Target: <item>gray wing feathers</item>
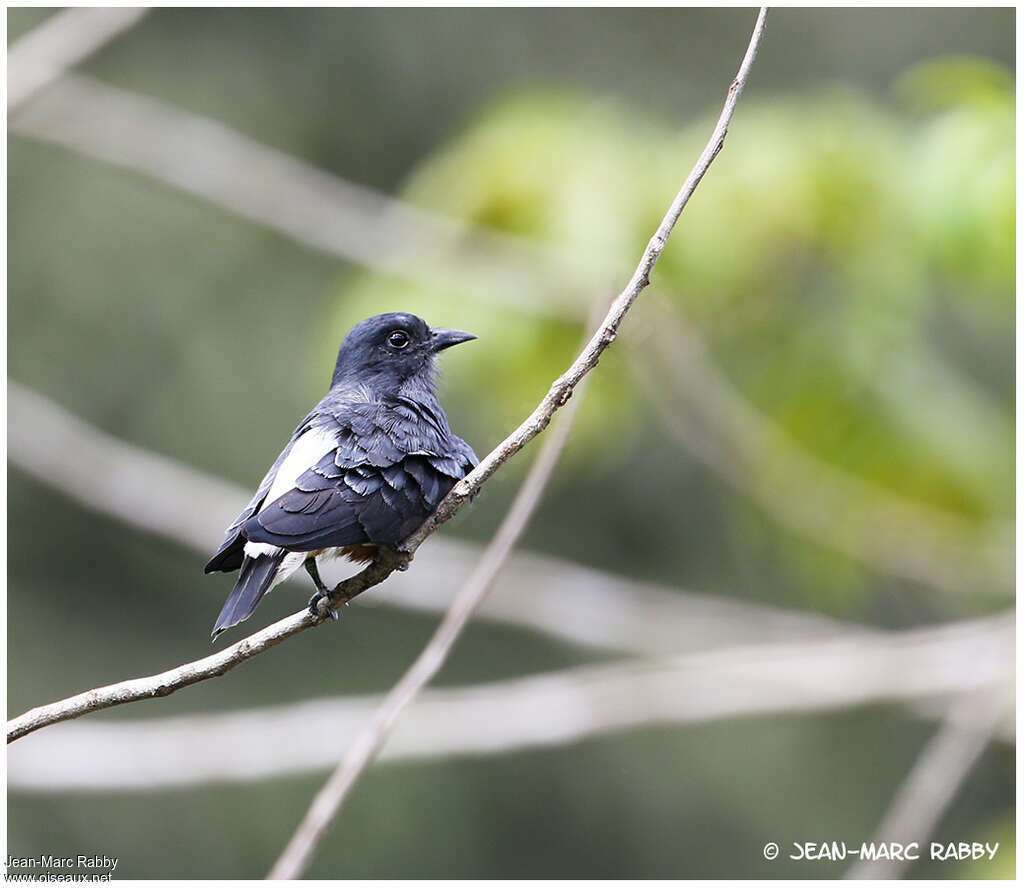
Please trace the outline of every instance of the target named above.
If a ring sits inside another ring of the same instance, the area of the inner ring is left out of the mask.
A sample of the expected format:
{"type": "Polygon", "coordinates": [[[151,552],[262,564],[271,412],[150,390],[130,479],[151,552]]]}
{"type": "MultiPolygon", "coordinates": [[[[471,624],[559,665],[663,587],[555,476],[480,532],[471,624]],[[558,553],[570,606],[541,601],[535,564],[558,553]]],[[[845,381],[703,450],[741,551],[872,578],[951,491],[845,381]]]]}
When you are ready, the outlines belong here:
{"type": "Polygon", "coordinates": [[[258,512],[250,512],[241,526],[246,539],[295,551],[373,543],[395,545],[415,530],[437,506],[458,479],[476,465],[476,457],[466,443],[450,433],[441,413],[421,404],[417,410],[404,401],[396,404],[362,404],[332,415],[338,446],[297,479],[295,487],[258,512]]]}

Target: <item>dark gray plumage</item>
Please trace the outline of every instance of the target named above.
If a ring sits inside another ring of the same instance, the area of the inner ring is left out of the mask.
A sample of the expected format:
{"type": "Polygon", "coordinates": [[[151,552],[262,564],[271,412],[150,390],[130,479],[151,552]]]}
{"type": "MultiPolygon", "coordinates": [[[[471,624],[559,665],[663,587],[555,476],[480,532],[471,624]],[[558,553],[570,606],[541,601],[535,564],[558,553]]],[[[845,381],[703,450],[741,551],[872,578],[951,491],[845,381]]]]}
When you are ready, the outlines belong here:
{"type": "Polygon", "coordinates": [[[240,570],[239,578],[214,627],[214,636],[249,617],[265,593],[304,563],[321,595],[326,594],[316,568],[316,558],[344,555],[356,560],[369,560],[378,545],[394,546],[410,534],[432,513],[454,484],[477,464],[473,449],[452,433],[435,393],[435,356],[441,350],[476,337],[460,331],[431,330],[421,318],[403,312],[370,317],[353,328],[341,344],[330,391],[301,423],[261,483],[253,499],[229,529],[220,548],[206,566],[206,572],[240,570]]]}

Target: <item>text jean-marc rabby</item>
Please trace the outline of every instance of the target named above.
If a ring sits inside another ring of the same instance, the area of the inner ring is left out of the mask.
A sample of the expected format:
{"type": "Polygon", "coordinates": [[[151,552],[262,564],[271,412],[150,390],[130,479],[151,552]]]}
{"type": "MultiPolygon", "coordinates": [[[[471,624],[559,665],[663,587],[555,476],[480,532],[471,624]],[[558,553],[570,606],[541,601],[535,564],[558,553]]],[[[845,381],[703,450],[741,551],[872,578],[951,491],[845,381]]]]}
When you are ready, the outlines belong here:
{"type": "Polygon", "coordinates": [[[898,860],[915,861],[925,857],[930,860],[945,861],[956,861],[986,859],[991,861],[998,851],[999,843],[963,842],[931,842],[926,847],[918,842],[864,842],[857,844],[849,844],[844,841],[826,842],[793,842],[789,859],[794,860],[844,861],[850,857],[864,861],[879,860],[898,860]]]}
{"type": "Polygon", "coordinates": [[[119,861],[118,857],[88,855],[67,856],[47,855],[43,854],[37,857],[24,857],[8,856],[5,860],[5,867],[20,869],[34,868],[43,869],[67,869],[71,868],[98,869],[113,871],[116,867],[119,861]]]}

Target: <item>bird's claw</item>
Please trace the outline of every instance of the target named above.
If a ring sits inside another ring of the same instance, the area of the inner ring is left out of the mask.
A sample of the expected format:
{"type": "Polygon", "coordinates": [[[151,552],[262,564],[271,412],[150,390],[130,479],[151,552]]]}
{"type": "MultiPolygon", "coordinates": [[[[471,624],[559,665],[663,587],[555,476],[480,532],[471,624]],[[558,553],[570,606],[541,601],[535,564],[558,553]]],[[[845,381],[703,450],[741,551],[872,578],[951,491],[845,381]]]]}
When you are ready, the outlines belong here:
{"type": "Polygon", "coordinates": [[[339,618],[338,611],[328,606],[329,596],[318,591],[309,601],[309,610],[312,615],[318,617],[324,618],[329,617],[336,622],[339,618]]]}
{"type": "Polygon", "coordinates": [[[404,572],[409,569],[409,565],[412,559],[412,553],[401,546],[389,550],[386,563],[394,570],[404,572]]]}

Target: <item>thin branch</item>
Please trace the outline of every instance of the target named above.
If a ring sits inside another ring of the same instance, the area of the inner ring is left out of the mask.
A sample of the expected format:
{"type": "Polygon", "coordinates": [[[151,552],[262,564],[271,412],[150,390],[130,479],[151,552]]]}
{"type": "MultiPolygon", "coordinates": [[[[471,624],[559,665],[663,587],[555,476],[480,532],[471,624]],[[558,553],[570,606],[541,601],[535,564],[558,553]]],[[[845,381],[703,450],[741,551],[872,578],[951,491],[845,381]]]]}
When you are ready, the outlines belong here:
{"type": "MultiPolygon", "coordinates": [[[[394,570],[406,564],[423,541],[452,516],[480,489],[496,470],[545,429],[556,411],[567,403],[576,385],[596,366],[604,350],[615,340],[621,321],[643,289],[649,284],[650,275],[683,208],[724,142],[727,130],[763,33],[767,8],[762,6],[739,73],[729,88],[725,105],[708,144],[644,252],[640,262],[626,289],[616,297],[600,326],[582,352],[565,373],[554,382],[540,404],[520,426],[484,458],[470,474],[458,482],[427,521],[400,545],[399,552],[382,551],[377,561],[336,587],[325,605],[336,608],[387,578],[394,570]]],[[[262,650],[326,620],[325,610],[315,616],[307,611],[290,616],[216,654],[159,675],[111,685],[31,710],[8,723],[8,742],[47,725],[115,705],[165,695],[200,680],[222,674],[262,650]]]]}
{"type": "Polygon", "coordinates": [[[583,376],[595,367],[605,349],[615,340],[620,323],[639,295],[650,284],[650,275],[661,255],[671,231],[690,197],[723,145],[731,120],[759,46],[764,29],[767,7],[761,7],[754,30],[738,74],[729,88],[725,104],[708,144],[674,200],[655,234],[650,240],[628,285],[614,300],[606,317],[583,351],[566,372],[553,383],[548,393],[531,415],[510,435],[479,463],[475,470],[458,482],[440,507],[407,542],[406,546],[415,545],[438,526],[449,519],[460,506],[475,494],[496,469],[544,429],[557,409],[564,405],[583,376]]]}
{"type": "Polygon", "coordinates": [[[7,70],[7,113],[9,117],[73,66],[81,62],[116,37],[139,22],[150,10],[146,8],[73,8],[54,14],[43,23],[19,39],[9,50],[7,70]]]}
{"type": "Polygon", "coordinates": [[[456,641],[487,594],[533,514],[567,441],[580,401],[579,393],[549,435],[516,496],[506,516],[473,572],[460,589],[431,639],[357,735],[329,780],[317,795],[304,818],[268,876],[273,879],[299,878],[307,867],[317,846],[357,780],[378,754],[391,735],[401,714],[435,676],[447,660],[456,641]]]}
{"type": "MultiPolygon", "coordinates": [[[[90,690],[56,702],[34,708],[7,722],[7,742],[10,743],[38,729],[92,712],[131,702],[165,696],[197,682],[221,675],[253,656],[293,635],[322,621],[323,617],[315,617],[307,610],[289,616],[217,653],[155,675],[124,681],[90,690]]],[[[372,566],[352,579],[359,579],[372,566]]]]}
{"type": "MultiPolygon", "coordinates": [[[[1014,618],[1013,613],[903,631],[862,631],[842,637],[739,644],[652,661],[593,665],[458,688],[428,688],[409,708],[381,753],[382,761],[411,761],[470,755],[497,755],[562,745],[645,726],[696,724],[773,714],[818,712],[889,703],[901,704],[935,719],[939,706],[952,718],[973,715],[949,704],[1001,691],[1009,696],[1014,674],[1014,618]]],[[[338,761],[334,747],[347,748],[381,703],[380,696],[317,699],[238,711],[132,720],[96,720],[60,725],[8,750],[8,782],[11,790],[33,792],[150,790],[210,783],[251,781],[327,770],[338,761]]],[[[1000,739],[1013,743],[1013,720],[1000,727],[1000,739]]]]}
{"type": "MultiPolygon", "coordinates": [[[[972,769],[995,735],[1012,699],[1012,690],[1009,682],[991,693],[971,695],[951,705],[948,716],[924,749],[895,796],[874,838],[875,845],[899,843],[905,846],[913,842],[924,844],[930,837],[972,769]]],[[[887,858],[856,863],[845,876],[851,879],[900,879],[912,861],[904,859],[887,858]]]]}
{"type": "MultiPolygon", "coordinates": [[[[12,130],[129,170],[183,191],[287,237],[301,245],[402,278],[467,293],[518,310],[576,320],[582,293],[611,276],[605,257],[572,255],[525,239],[471,227],[348,182],[253,141],[218,122],[79,76],[67,75],[13,122],[12,130]],[[261,189],[251,189],[252,170],[259,170],[261,189]]],[[[747,404],[699,349],[686,348],[685,358],[662,368],[654,349],[634,348],[635,365],[646,375],[658,374],[660,398],[674,397],[673,412],[688,415],[689,425],[680,432],[678,416],[669,423],[683,447],[790,530],[886,572],[946,590],[974,589],[981,583],[1012,590],[1012,529],[1004,524],[976,524],[957,515],[905,499],[840,472],[779,433],[767,419],[747,404]],[[837,479],[851,496],[842,509],[832,508],[837,479]],[[771,453],[772,467],[749,455],[771,453]]],[[[674,331],[657,328],[650,331],[651,342],[663,356],[680,347],[674,331]]],[[[694,337],[684,329],[684,342],[694,337]]]]}

